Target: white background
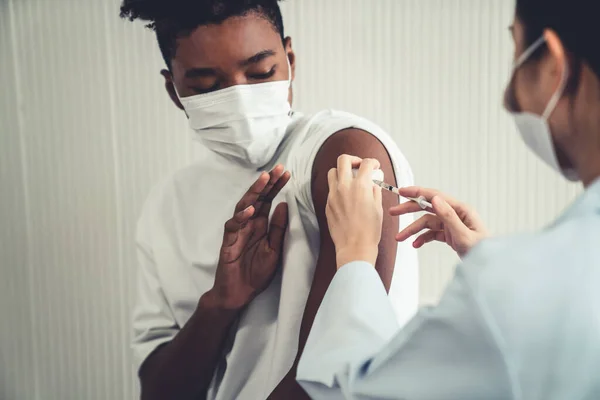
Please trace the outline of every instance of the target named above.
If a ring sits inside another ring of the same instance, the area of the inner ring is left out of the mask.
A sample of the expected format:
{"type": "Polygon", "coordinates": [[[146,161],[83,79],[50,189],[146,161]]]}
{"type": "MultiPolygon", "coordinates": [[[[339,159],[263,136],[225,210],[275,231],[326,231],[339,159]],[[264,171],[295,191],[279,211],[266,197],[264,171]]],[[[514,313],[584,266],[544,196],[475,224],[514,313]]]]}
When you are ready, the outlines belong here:
{"type": "MultiPolygon", "coordinates": [[[[154,36],[140,25],[118,20],[118,0],[0,0],[0,399],[134,399],[138,390],[129,350],[129,324],[135,274],[133,235],[137,216],[147,192],[160,177],[194,159],[184,116],[169,103],[159,74],[162,64],[154,36]]],[[[419,184],[440,188],[474,204],[494,233],[500,234],[537,229],[552,219],[580,190],[564,183],[526,152],[508,116],[501,109],[502,92],[510,71],[512,46],[507,28],[512,19],[513,3],[506,0],[289,0],[283,5],[287,32],[293,37],[298,59],[295,108],[307,112],[333,107],[366,116],[389,130],[412,165],[419,184]]],[[[433,246],[421,252],[422,303],[435,303],[452,273],[456,258],[442,246],[433,246]]]]}

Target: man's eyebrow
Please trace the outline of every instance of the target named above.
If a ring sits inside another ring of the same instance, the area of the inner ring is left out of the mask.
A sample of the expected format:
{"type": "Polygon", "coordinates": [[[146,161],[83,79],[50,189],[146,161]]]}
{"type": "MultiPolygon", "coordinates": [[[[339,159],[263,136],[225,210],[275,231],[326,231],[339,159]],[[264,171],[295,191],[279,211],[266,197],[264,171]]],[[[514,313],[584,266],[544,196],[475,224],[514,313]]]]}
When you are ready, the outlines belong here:
{"type": "Polygon", "coordinates": [[[185,78],[193,79],[194,78],[215,76],[216,74],[216,70],[211,68],[191,68],[185,72],[185,78]]]}
{"type": "Polygon", "coordinates": [[[260,63],[259,62],[265,59],[276,55],[276,52],[273,50],[264,50],[243,61],[242,61],[238,64],[242,67],[246,67],[252,64],[260,63]]]}

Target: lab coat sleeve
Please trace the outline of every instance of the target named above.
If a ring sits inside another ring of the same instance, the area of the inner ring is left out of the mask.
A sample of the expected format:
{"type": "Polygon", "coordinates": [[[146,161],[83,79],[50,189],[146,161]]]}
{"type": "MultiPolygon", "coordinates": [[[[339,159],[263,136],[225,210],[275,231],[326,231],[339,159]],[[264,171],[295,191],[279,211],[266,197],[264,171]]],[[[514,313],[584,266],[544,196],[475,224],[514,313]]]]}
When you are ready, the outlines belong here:
{"type": "Polygon", "coordinates": [[[474,299],[460,266],[438,308],[424,309],[402,330],[397,333],[392,313],[379,277],[373,267],[365,263],[353,263],[341,268],[335,277],[321,305],[299,364],[297,380],[313,399],[375,399],[388,398],[417,400],[456,399],[514,399],[511,380],[501,346],[502,338],[489,326],[474,299]]]}
{"type": "Polygon", "coordinates": [[[298,376],[304,381],[317,381],[329,386],[334,384],[335,376],[340,366],[350,362],[358,362],[377,353],[393,336],[399,329],[399,324],[382,282],[371,264],[364,262],[355,262],[342,267],[331,283],[316,317],[298,368],[298,376]]]}

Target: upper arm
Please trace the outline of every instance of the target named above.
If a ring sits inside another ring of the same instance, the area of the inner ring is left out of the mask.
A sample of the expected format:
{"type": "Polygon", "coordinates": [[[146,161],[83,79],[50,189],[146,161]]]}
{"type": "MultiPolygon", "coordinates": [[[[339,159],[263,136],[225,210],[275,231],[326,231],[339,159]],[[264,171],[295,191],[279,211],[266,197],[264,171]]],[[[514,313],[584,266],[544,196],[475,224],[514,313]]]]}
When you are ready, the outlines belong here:
{"type": "MultiPolygon", "coordinates": [[[[319,258],[315,274],[320,276],[313,281],[313,285],[328,285],[335,273],[335,248],[329,233],[325,212],[329,190],[327,176],[329,170],[336,167],[338,157],[343,154],[348,154],[363,158],[374,158],[378,160],[384,173],[386,182],[396,186],[397,184],[392,162],[386,148],[376,137],[369,133],[358,129],[347,129],[338,132],[330,137],[323,145],[317,154],[313,167],[312,175],[312,195],[321,235],[320,240],[321,244],[319,258]]],[[[379,247],[379,256],[375,267],[381,278],[387,291],[389,291],[393,274],[398,246],[394,236],[399,230],[399,220],[384,212],[382,231],[382,237],[379,247]]],[[[399,203],[397,196],[386,192],[383,196],[383,205],[384,211],[399,203]]]]}
{"type": "MultiPolygon", "coordinates": [[[[300,329],[298,354],[294,366],[276,389],[288,394],[285,390],[290,390],[297,395],[302,392],[295,380],[295,370],[305,345],[315,317],[329,285],[336,272],[336,258],[335,247],[330,235],[325,214],[325,209],[329,192],[327,178],[328,171],[337,166],[337,158],[343,154],[350,154],[363,158],[375,158],[379,160],[387,182],[396,186],[396,179],[390,158],[385,148],[376,137],[365,131],[356,129],[345,129],[334,134],[325,142],[316,155],[312,170],[311,188],[313,202],[320,230],[320,250],[310,292],[307,301],[300,329]]],[[[386,290],[389,290],[395,264],[397,245],[395,238],[399,225],[398,220],[385,213],[383,224],[383,231],[376,268],[382,280],[386,290]]],[[[388,208],[398,203],[398,198],[393,195],[383,195],[383,208],[388,208]]]]}
{"type": "MultiPolygon", "coordinates": [[[[336,254],[335,247],[329,232],[325,211],[329,191],[327,177],[328,171],[336,166],[338,157],[343,154],[349,154],[364,158],[375,158],[379,160],[387,182],[396,186],[396,180],[391,160],[384,146],[376,137],[365,131],[356,129],[347,129],[338,132],[330,137],[322,146],[316,156],[312,172],[312,196],[320,231],[320,250],[310,292],[307,301],[300,332],[299,355],[301,353],[311,328],[315,316],[328,287],[336,272],[336,254]]],[[[382,232],[382,237],[379,247],[379,255],[375,266],[387,292],[389,290],[394,270],[397,248],[395,238],[399,225],[398,219],[391,217],[388,213],[384,213],[382,232]]],[[[388,208],[398,203],[398,199],[395,195],[383,193],[383,207],[388,208]]]]}
{"type": "Polygon", "coordinates": [[[155,354],[158,348],[172,340],[179,330],[162,289],[151,254],[138,244],[138,260],[137,297],[133,317],[133,329],[134,337],[132,347],[140,376],[147,365],[147,361],[155,354]]]}

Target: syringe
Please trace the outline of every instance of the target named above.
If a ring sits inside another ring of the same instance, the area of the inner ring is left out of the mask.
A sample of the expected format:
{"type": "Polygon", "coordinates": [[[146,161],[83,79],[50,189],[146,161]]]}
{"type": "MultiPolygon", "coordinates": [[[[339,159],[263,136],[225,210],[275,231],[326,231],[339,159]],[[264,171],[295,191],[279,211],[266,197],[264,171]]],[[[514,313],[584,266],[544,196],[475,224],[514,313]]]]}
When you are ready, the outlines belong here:
{"type": "Polygon", "coordinates": [[[403,197],[411,201],[416,202],[423,210],[430,209],[434,209],[431,203],[427,201],[425,197],[421,196],[417,198],[405,197],[400,195],[399,189],[380,180],[375,180],[374,178],[373,182],[378,186],[384,189],[396,194],[401,197],[403,197]]]}

